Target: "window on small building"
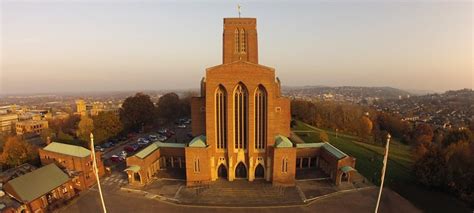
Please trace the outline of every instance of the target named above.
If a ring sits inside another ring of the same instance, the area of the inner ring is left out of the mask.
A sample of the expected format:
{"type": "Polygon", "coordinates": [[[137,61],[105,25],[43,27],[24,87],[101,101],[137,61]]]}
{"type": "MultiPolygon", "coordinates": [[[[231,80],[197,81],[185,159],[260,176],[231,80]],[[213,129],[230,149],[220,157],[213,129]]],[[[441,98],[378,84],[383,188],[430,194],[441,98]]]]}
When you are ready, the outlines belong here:
{"type": "Polygon", "coordinates": [[[287,159],[286,157],[282,159],[282,173],[287,173],[288,171],[288,157],[287,159]]]}
{"type": "Polygon", "coordinates": [[[199,173],[200,171],[200,163],[199,158],[196,158],[194,161],[194,171],[195,173],[199,173]]]}

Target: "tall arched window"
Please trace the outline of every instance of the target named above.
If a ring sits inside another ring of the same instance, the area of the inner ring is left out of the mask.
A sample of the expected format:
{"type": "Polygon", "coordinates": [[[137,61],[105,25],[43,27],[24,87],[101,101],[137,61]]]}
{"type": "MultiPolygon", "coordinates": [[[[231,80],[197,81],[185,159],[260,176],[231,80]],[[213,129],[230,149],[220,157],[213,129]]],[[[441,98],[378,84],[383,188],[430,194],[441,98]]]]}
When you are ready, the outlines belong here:
{"type": "Polygon", "coordinates": [[[227,101],[226,97],[227,95],[225,89],[221,84],[217,89],[215,93],[215,107],[216,123],[215,121],[216,129],[216,134],[217,148],[219,149],[223,149],[227,148],[227,101]]]}
{"type": "Polygon", "coordinates": [[[246,51],[246,36],[245,31],[246,30],[242,29],[240,31],[240,53],[245,53],[246,51]]]}
{"type": "Polygon", "coordinates": [[[267,93],[265,89],[262,85],[259,85],[255,93],[255,105],[254,103],[255,109],[255,148],[258,149],[264,149],[266,144],[267,134],[267,93]]]}
{"type": "Polygon", "coordinates": [[[234,47],[235,52],[234,50],[235,53],[239,53],[240,51],[240,47],[239,34],[239,30],[237,29],[235,29],[234,36],[235,49],[234,47]]]}
{"type": "Polygon", "coordinates": [[[235,149],[247,149],[248,133],[248,94],[247,90],[242,83],[239,83],[234,91],[234,135],[235,149]]]}

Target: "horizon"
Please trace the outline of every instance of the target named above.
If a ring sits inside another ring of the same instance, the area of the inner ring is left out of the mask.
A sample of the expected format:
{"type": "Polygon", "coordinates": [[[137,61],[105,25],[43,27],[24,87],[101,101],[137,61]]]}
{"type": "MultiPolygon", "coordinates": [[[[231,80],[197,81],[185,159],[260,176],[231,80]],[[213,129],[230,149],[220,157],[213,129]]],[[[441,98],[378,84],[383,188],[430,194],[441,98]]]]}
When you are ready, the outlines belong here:
{"type": "MultiPolygon", "coordinates": [[[[39,94],[137,91],[188,90],[199,87],[199,81],[205,74],[205,68],[221,64],[222,54],[222,18],[237,16],[236,3],[225,3],[212,1],[179,3],[170,2],[92,1],[83,2],[49,1],[45,3],[30,1],[1,1],[1,8],[1,77],[0,95],[19,94],[39,94]]],[[[414,2],[388,1],[382,2],[360,1],[274,2],[271,7],[266,6],[265,1],[242,1],[242,17],[257,17],[260,64],[275,68],[284,86],[323,86],[390,87],[407,91],[423,91],[444,92],[449,90],[472,89],[474,80],[472,72],[472,2],[438,2],[420,1],[414,2]]]]}

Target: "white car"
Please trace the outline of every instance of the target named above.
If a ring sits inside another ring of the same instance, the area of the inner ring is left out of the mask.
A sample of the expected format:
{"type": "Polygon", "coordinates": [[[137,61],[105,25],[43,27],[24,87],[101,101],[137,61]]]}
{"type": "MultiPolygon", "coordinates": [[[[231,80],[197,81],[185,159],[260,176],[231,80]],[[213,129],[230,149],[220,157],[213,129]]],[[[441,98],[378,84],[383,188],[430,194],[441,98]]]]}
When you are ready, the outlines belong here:
{"type": "Polygon", "coordinates": [[[158,137],[155,135],[149,135],[149,139],[152,141],[154,141],[158,140],[158,137]]]}
{"type": "Polygon", "coordinates": [[[123,159],[125,159],[127,156],[127,152],[123,151],[120,153],[120,154],[123,159]]]}

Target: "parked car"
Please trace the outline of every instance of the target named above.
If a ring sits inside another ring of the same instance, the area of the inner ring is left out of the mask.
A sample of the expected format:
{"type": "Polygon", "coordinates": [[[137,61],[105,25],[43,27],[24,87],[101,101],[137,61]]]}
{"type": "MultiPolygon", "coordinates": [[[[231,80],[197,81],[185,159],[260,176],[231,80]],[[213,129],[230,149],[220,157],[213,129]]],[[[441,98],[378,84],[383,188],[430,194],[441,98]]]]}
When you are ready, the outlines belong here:
{"type": "Polygon", "coordinates": [[[140,146],[144,146],[150,143],[150,141],[145,139],[146,140],[142,140],[138,142],[139,147],[140,146]]]}
{"type": "Polygon", "coordinates": [[[111,161],[114,162],[120,162],[124,160],[125,159],[121,157],[116,155],[112,155],[110,158],[111,161]]]}
{"type": "Polygon", "coordinates": [[[109,142],[107,142],[103,144],[102,147],[105,148],[109,148],[113,146],[113,143],[109,142]]]}
{"type": "Polygon", "coordinates": [[[165,128],[162,128],[158,130],[158,133],[163,134],[164,134],[169,130],[165,128]]]}
{"type": "Polygon", "coordinates": [[[176,127],[180,128],[186,128],[186,125],[185,124],[181,124],[176,127]]]}
{"type": "Polygon", "coordinates": [[[138,146],[136,149],[134,146],[128,145],[130,146],[125,146],[123,150],[127,152],[128,153],[132,153],[137,151],[138,150],[138,146]]]}
{"type": "Polygon", "coordinates": [[[104,152],[105,150],[103,147],[99,146],[95,146],[94,148],[95,150],[100,152],[104,152]]]}
{"type": "Polygon", "coordinates": [[[159,141],[162,142],[166,141],[166,140],[169,138],[164,135],[159,135],[158,138],[159,141]]]}
{"type": "Polygon", "coordinates": [[[149,137],[148,138],[152,141],[157,141],[158,140],[158,136],[156,135],[149,135],[149,137]]]}
{"type": "Polygon", "coordinates": [[[120,155],[124,160],[127,156],[127,152],[123,151],[120,153],[120,155]]]}

